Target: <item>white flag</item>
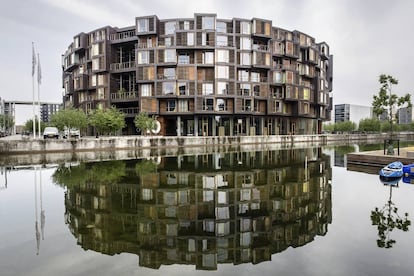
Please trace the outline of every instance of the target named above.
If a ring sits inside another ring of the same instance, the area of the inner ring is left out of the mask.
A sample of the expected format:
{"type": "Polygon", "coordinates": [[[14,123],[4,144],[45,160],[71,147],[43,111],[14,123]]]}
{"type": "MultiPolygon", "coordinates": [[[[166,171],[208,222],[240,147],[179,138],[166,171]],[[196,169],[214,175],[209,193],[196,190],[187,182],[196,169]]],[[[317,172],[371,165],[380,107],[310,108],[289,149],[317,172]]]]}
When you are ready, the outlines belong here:
{"type": "Polygon", "coordinates": [[[37,71],[37,76],[38,84],[41,84],[41,73],[40,58],[38,53],[37,66],[38,64],[37,71]]]}
{"type": "Polygon", "coordinates": [[[35,72],[36,59],[34,47],[34,43],[32,41],[32,76],[34,76],[35,72]]]}

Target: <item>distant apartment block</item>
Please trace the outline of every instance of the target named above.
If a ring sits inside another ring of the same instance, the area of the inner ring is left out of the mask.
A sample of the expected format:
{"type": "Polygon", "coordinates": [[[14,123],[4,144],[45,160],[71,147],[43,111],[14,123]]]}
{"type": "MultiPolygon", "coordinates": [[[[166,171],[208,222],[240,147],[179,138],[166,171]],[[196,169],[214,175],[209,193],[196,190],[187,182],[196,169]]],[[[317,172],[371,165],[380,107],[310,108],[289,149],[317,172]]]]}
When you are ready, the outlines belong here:
{"type": "Polygon", "coordinates": [[[289,31],[272,25],[272,21],[258,18],[248,19],[220,19],[214,14],[194,14],[194,18],[160,19],[156,15],[136,17],[134,26],[120,28],[106,26],[90,32],[77,34],[62,57],[64,97],[64,107],[71,106],[90,112],[95,109],[113,106],[125,113],[127,126],[123,131],[124,134],[137,134],[133,121],[138,113],[145,112],[157,119],[161,125],[160,135],[194,136],[239,135],[311,134],[321,132],[322,122],[330,119],[333,58],[326,42],[316,43],[313,37],[299,31],[289,31]]]}
{"type": "Polygon", "coordinates": [[[339,105],[335,105],[335,123],[340,122],[350,121],[355,123],[357,125],[359,124],[360,120],[369,118],[369,119],[373,118],[373,111],[372,107],[356,105],[348,104],[337,104],[339,105]]]}
{"type": "Polygon", "coordinates": [[[405,108],[400,108],[398,111],[398,124],[410,124],[414,122],[413,108],[411,107],[403,107],[405,108]]]}
{"type": "Polygon", "coordinates": [[[41,121],[46,122],[50,122],[51,118],[52,115],[58,112],[61,107],[61,105],[59,104],[41,104],[40,109],[40,111],[41,121]]]}

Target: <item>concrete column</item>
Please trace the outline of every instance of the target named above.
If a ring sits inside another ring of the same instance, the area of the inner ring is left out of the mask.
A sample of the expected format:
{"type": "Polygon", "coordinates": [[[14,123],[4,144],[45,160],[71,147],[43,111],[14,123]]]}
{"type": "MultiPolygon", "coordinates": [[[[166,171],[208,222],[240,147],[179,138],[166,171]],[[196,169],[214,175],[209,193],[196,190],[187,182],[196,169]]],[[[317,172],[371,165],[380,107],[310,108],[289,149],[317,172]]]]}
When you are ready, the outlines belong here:
{"type": "Polygon", "coordinates": [[[182,133],[181,128],[181,116],[177,116],[176,124],[177,126],[177,134],[175,135],[180,136],[181,136],[181,131],[182,133]]]}
{"type": "Polygon", "coordinates": [[[194,116],[194,136],[198,136],[198,116],[194,116]]]}
{"type": "Polygon", "coordinates": [[[228,131],[230,131],[229,135],[232,136],[234,135],[234,122],[233,118],[231,118],[229,124],[230,130],[228,131]]]}
{"type": "Polygon", "coordinates": [[[216,136],[216,124],[217,124],[216,120],[214,116],[211,117],[212,123],[212,136],[216,136]]]}

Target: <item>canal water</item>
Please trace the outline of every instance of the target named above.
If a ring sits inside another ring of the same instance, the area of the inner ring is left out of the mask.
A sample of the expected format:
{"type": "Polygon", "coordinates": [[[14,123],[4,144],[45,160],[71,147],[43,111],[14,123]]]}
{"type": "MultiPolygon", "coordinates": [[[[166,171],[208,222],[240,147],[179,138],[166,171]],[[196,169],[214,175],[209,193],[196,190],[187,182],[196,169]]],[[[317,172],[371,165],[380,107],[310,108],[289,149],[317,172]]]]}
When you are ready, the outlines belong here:
{"type": "Polygon", "coordinates": [[[140,160],[118,160],[99,162],[78,162],[1,168],[0,181],[0,272],[1,276],[16,275],[220,275],[413,275],[414,265],[411,257],[414,246],[413,224],[414,206],[414,185],[410,179],[401,179],[395,186],[381,183],[376,170],[365,172],[346,169],[346,152],[362,149],[357,146],[340,147],[293,149],[251,152],[218,153],[206,155],[163,157],[140,160]]]}

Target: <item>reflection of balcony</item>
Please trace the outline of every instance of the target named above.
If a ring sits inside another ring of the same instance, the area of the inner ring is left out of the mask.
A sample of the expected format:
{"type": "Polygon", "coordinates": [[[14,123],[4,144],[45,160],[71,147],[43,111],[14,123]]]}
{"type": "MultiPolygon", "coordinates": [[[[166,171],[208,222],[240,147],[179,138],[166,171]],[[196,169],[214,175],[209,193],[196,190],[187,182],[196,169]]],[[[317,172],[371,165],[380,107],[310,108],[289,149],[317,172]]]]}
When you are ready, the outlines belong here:
{"type": "Polygon", "coordinates": [[[95,250],[110,255],[127,252],[139,255],[139,265],[158,269],[161,265],[182,264],[195,265],[196,269],[208,270],[217,269],[219,264],[230,263],[236,264],[247,263],[255,264],[271,260],[272,254],[284,251],[289,247],[301,246],[313,241],[316,235],[325,235],[331,219],[331,194],[327,164],[329,159],[324,159],[316,152],[308,151],[306,156],[314,156],[308,168],[308,178],[304,180],[304,168],[298,172],[297,162],[304,162],[303,155],[294,150],[279,152],[229,153],[217,155],[189,156],[176,159],[169,157],[152,164],[150,160],[140,161],[88,163],[82,166],[61,170],[58,178],[68,187],[65,195],[66,219],[68,226],[83,248],[95,250]],[[90,181],[88,188],[70,183],[75,174],[81,182],[90,181]],[[293,166],[285,165],[283,169],[274,169],[287,162],[282,160],[289,160],[293,166]],[[270,160],[263,158],[269,154],[281,157],[270,160]],[[217,169],[219,161],[223,169],[217,169]]]}
{"type": "Polygon", "coordinates": [[[130,107],[128,108],[118,108],[118,110],[126,115],[126,117],[135,117],[139,112],[139,111],[138,107],[130,107]]]}

